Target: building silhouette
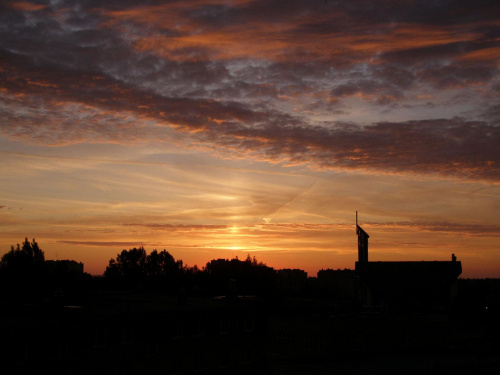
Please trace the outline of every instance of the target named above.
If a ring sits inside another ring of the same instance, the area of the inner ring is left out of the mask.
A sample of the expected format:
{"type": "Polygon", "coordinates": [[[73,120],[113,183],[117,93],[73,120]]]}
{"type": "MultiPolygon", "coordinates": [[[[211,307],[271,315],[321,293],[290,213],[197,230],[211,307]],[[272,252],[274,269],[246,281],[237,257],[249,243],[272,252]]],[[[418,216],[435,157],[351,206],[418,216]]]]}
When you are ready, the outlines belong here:
{"type": "Polygon", "coordinates": [[[355,264],[355,271],[359,279],[359,299],[364,310],[374,310],[395,312],[406,311],[423,311],[442,310],[450,307],[456,294],[457,280],[462,271],[461,261],[456,261],[456,257],[453,253],[451,261],[368,261],[368,241],[369,235],[358,225],[356,219],[356,233],[358,237],[358,260],[355,264]]]}

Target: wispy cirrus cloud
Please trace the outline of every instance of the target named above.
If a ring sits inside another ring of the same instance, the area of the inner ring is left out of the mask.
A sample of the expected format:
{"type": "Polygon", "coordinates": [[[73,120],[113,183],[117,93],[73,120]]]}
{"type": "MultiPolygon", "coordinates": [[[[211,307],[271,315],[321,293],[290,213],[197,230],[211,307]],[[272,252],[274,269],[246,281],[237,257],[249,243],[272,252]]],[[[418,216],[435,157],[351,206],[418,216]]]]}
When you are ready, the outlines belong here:
{"type": "MultiPolygon", "coordinates": [[[[268,234],[278,236],[286,233],[287,237],[292,232],[301,232],[300,238],[308,238],[303,232],[317,232],[332,233],[335,231],[354,231],[354,223],[348,223],[327,224],[307,223],[266,223],[250,225],[189,225],[169,224],[147,223],[129,223],[124,226],[139,227],[146,228],[150,230],[154,230],[170,232],[195,232],[199,234],[205,231],[213,231],[235,236],[243,234],[247,235],[257,232],[267,232],[268,234]]],[[[483,236],[496,237],[500,236],[500,226],[495,224],[471,224],[455,222],[443,222],[425,221],[421,220],[419,221],[408,221],[377,223],[373,222],[368,222],[363,224],[364,229],[385,230],[424,231],[448,233],[457,233],[469,236],[483,236]]]]}
{"type": "Polygon", "coordinates": [[[370,228],[394,230],[409,230],[416,231],[448,233],[475,237],[475,236],[498,237],[500,236],[500,226],[495,224],[471,224],[455,222],[412,221],[411,221],[407,222],[367,223],[366,228],[370,228]]]}
{"type": "Polygon", "coordinates": [[[116,241],[78,241],[66,240],[56,241],[61,244],[78,245],[90,246],[105,247],[112,247],[116,248],[123,247],[137,247],[144,246],[153,247],[158,246],[158,244],[147,242],[138,242],[116,241]]]}

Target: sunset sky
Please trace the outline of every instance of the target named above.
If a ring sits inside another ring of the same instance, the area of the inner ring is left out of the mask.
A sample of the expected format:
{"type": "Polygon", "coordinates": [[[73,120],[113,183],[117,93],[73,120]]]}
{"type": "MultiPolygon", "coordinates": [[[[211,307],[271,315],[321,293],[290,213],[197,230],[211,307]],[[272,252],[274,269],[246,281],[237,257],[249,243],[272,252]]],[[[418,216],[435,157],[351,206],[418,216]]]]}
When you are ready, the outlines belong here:
{"type": "Polygon", "coordinates": [[[86,273],[102,274],[109,260],[122,250],[142,245],[148,251],[165,249],[189,266],[203,266],[212,259],[253,256],[275,268],[301,268],[314,277],[319,269],[353,268],[358,255],[354,212],[359,211],[360,224],[370,236],[369,260],[450,260],[453,252],[463,265],[462,277],[500,277],[500,10],[499,1],[404,1],[254,0],[134,1],[54,0],[30,2],[0,1],[0,255],[25,238],[35,238],[48,259],[73,259],[84,263],[86,273]]]}

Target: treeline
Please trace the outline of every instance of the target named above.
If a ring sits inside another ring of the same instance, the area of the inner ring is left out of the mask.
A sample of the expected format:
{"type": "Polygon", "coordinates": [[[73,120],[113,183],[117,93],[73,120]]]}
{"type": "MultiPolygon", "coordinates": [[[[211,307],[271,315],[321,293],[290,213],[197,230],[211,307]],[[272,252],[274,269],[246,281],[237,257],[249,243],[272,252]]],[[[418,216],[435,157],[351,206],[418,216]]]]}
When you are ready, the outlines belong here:
{"type": "MultiPolygon", "coordinates": [[[[332,300],[336,306],[350,306],[357,301],[356,276],[351,270],[337,271],[329,270],[318,273],[318,278],[308,278],[306,272],[299,270],[276,270],[248,255],[245,260],[233,259],[213,259],[202,268],[186,266],[182,260],[177,260],[166,250],[154,250],[148,254],[143,247],[123,250],[110,260],[102,277],[94,277],[83,272],[83,265],[74,261],[46,261],[44,253],[35,240],[29,241],[26,237],[23,242],[14,246],[0,259],[0,301],[41,302],[70,305],[82,303],[88,293],[98,291],[120,291],[136,293],[158,293],[174,295],[223,296],[231,297],[251,295],[280,298],[290,296],[332,300]]],[[[461,312],[490,313],[500,313],[500,279],[458,279],[458,296],[454,302],[454,309],[461,312]]]]}
{"type": "Polygon", "coordinates": [[[143,247],[124,250],[115,258],[111,259],[104,273],[104,277],[108,285],[119,288],[168,292],[204,293],[229,295],[244,294],[265,294],[270,292],[276,280],[276,271],[248,255],[244,262],[236,258],[230,260],[226,259],[220,259],[209,261],[201,270],[197,266],[191,267],[185,266],[182,260],[176,260],[166,249],[159,252],[155,249],[148,255],[143,247]]]}
{"type": "Polygon", "coordinates": [[[108,283],[116,287],[120,287],[128,289],[143,289],[145,288],[174,291],[186,284],[192,284],[195,278],[199,277],[199,269],[195,266],[190,268],[184,265],[182,260],[175,260],[173,256],[167,251],[163,250],[159,252],[155,249],[150,254],[146,254],[146,250],[142,247],[134,248],[128,250],[124,250],[115,257],[111,259],[104,273],[104,277],[108,283]]]}
{"type": "Polygon", "coordinates": [[[218,259],[210,261],[202,268],[186,266],[182,260],[177,260],[166,250],[154,250],[148,254],[143,247],[137,247],[127,250],[123,250],[110,260],[102,277],[93,277],[83,272],[83,266],[81,271],[68,267],[68,263],[78,263],[73,261],[46,261],[44,253],[35,240],[30,241],[26,238],[20,245],[11,246],[11,250],[2,256],[0,263],[0,297],[4,299],[46,299],[50,300],[72,296],[79,297],[90,290],[118,290],[136,292],[157,292],[175,294],[222,295],[228,296],[247,295],[269,295],[275,292],[277,281],[277,272],[248,254],[246,260],[232,259],[218,259]]]}

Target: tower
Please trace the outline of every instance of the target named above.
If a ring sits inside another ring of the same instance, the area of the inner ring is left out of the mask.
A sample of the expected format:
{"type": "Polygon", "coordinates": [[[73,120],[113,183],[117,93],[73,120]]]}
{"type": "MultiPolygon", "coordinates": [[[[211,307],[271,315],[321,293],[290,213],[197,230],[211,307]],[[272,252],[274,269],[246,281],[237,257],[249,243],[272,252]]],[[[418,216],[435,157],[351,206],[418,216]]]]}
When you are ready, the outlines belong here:
{"type": "Polygon", "coordinates": [[[358,237],[358,262],[368,262],[368,240],[369,236],[358,224],[358,213],[356,210],[356,233],[358,237]]]}

